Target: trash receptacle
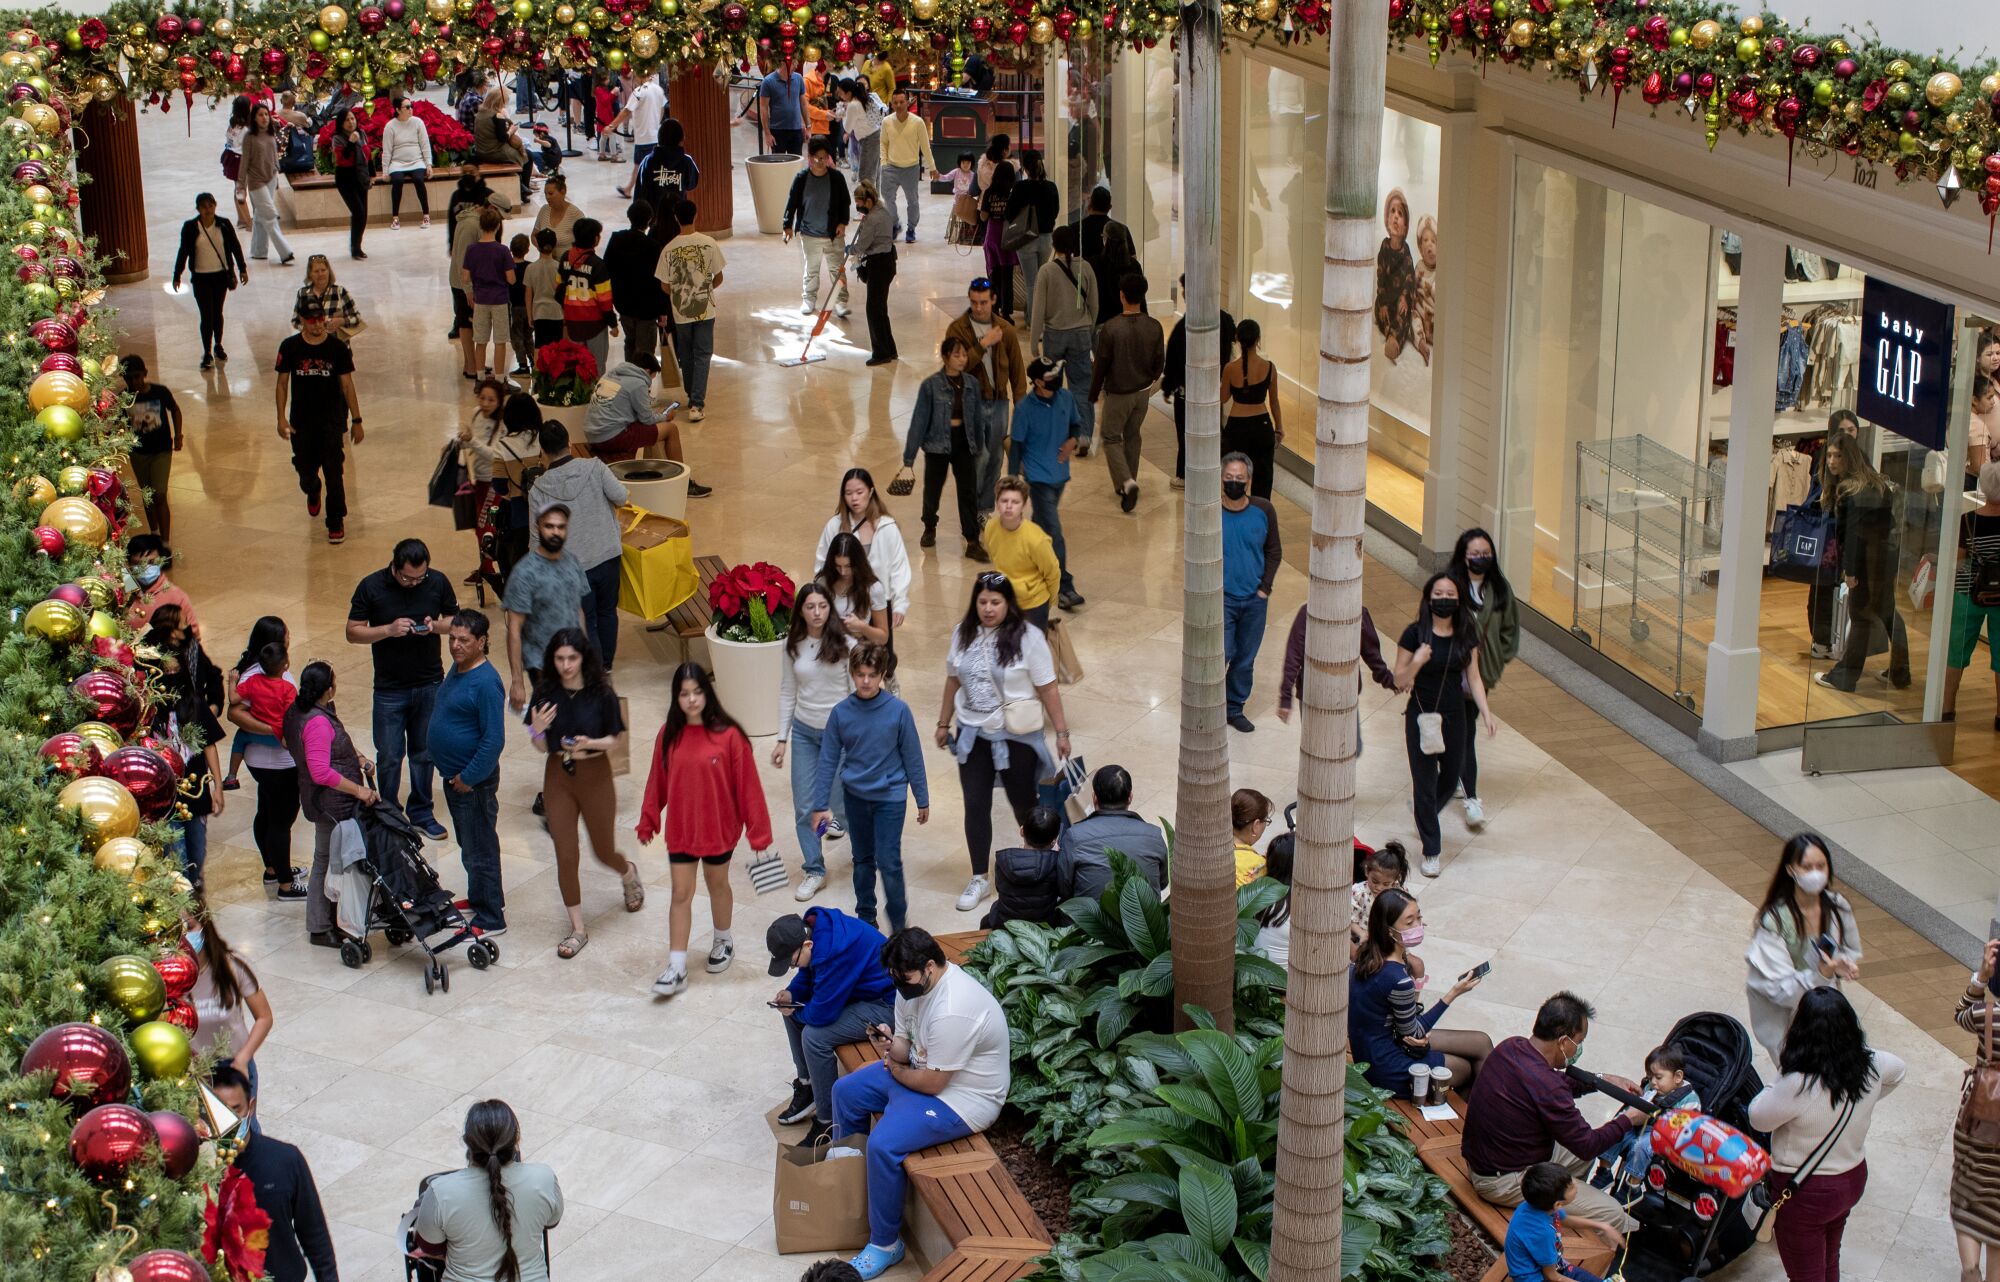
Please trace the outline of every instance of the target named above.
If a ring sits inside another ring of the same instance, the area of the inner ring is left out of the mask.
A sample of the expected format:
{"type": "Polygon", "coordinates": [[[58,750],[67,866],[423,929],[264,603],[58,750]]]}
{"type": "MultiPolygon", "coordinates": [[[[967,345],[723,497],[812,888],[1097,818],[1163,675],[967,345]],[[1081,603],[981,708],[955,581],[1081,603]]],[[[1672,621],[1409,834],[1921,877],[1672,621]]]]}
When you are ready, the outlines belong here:
{"type": "Polygon", "coordinates": [[[678,520],[686,520],[688,470],[684,464],[668,460],[642,457],[609,465],[610,471],[627,487],[630,503],[646,510],[678,520]]]}
{"type": "Polygon", "coordinates": [[[783,227],[783,213],[793,179],[801,164],[802,157],[789,153],[774,153],[750,157],[748,161],[748,176],[758,228],[761,234],[781,234],[783,227]]]}

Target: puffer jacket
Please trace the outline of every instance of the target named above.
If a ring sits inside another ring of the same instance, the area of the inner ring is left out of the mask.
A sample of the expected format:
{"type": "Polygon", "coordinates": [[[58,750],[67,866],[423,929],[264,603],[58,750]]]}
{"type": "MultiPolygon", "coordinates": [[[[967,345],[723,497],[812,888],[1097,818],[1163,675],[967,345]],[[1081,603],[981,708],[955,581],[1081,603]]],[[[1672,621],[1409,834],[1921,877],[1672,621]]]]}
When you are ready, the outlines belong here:
{"type": "Polygon", "coordinates": [[[1011,848],[997,852],[994,859],[996,901],[980,921],[981,928],[992,929],[1014,919],[1057,925],[1064,921],[1058,908],[1062,900],[1058,876],[1059,855],[1055,849],[1011,848]]]}

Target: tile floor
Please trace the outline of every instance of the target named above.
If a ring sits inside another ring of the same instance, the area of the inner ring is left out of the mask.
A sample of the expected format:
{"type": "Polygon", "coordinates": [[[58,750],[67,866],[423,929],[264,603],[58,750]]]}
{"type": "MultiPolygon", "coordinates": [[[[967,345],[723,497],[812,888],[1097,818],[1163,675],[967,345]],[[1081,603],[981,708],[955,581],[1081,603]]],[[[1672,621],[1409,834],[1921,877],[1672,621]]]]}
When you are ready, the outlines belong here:
{"type": "MultiPolygon", "coordinates": [[[[763,1118],[791,1075],[757,959],[766,923],[795,906],[787,895],[756,898],[739,877],[733,926],[745,963],[660,1005],[647,992],[665,954],[665,861],[640,851],[651,893],[642,913],[620,911],[615,878],[584,869],[591,946],[568,963],[553,955],[562,920],[548,840],[528,811],[536,762],[522,738],[506,751],[501,826],[511,928],[497,967],[480,973],[453,959],[451,991],[427,996],[408,952],[353,971],[305,941],[298,908],[265,897],[248,833],[253,797],[238,791],[211,827],[210,881],[221,927],[264,976],[279,1022],[260,1059],[266,1129],[303,1147],[314,1165],[349,1279],[400,1278],[394,1227],[422,1176],[463,1160],[455,1135],[470,1100],[501,1094],[522,1113],[528,1154],[558,1170],[571,1206],[553,1241],[561,1277],[656,1282],[790,1282],[805,1261],[778,1259],[769,1218],[771,1139],[763,1118]]],[[[1569,985],[1601,1005],[1590,1062],[1628,1074],[1678,1015],[1702,1006],[1740,1013],[1746,900],[1777,841],[1538,675],[1517,666],[1499,692],[1502,736],[1481,749],[1489,825],[1476,835],[1447,815],[1445,875],[1422,886],[1434,967],[1494,959],[1493,975],[1452,1017],[1498,1036],[1523,1031],[1542,996],[1569,985]]],[[[368,657],[339,636],[349,592],[400,536],[421,534],[454,580],[470,565],[471,546],[421,494],[437,445],[470,409],[446,343],[441,232],[371,230],[367,264],[349,263],[333,230],[297,236],[298,252],[328,251],[371,325],[356,344],[370,435],[349,462],[354,507],[346,546],[330,549],[305,514],[270,419],[268,357],[287,328],[293,279],[262,264],[230,301],[232,362],[209,377],[195,373],[192,300],[165,292],[176,228],[196,189],[226,190],[212,170],[222,119],[198,116],[194,140],[179,116],[143,118],[154,279],[113,292],[132,343],[188,409],[190,442],[173,475],[179,579],[198,603],[212,657],[228,665],[255,616],[278,612],[292,625],[295,656],[334,662],[358,736],[368,657]]],[[[757,235],[740,181],[709,421],[687,431],[696,474],[719,492],[690,511],[699,552],[804,566],[842,468],[856,462],[890,475],[927,352],[976,266],[933,241],[906,250],[894,306],[906,362],[869,373],[837,325],[828,362],[798,371],[772,365],[802,339],[792,254],[757,235]]],[[[1157,466],[1169,420],[1155,415],[1143,501],[1121,516],[1096,458],[1080,464],[1064,508],[1074,568],[1090,604],[1073,622],[1088,678],[1064,692],[1081,755],[1131,767],[1142,813],[1170,813],[1176,754],[1180,511],[1157,466]]],[[[1849,1240],[1850,1279],[1947,1277],[1944,1130],[1963,1060],[1929,1032],[1950,1011],[1949,983],[1936,951],[1869,918],[1871,957],[1904,964],[1892,999],[1871,982],[1853,991],[1874,1039],[1912,1061],[1911,1085],[1883,1105],[1870,1151],[1875,1177],[1849,1240]]],[[[1269,651],[1250,710],[1260,730],[1231,739],[1234,782],[1290,800],[1298,733],[1271,717],[1278,642],[1304,594],[1305,514],[1283,508],[1291,559],[1276,581],[1269,651]]],[[[915,602],[900,644],[904,689],[921,716],[940,697],[943,636],[962,609],[969,566],[949,542],[916,560],[915,602]]],[[[959,800],[942,756],[933,756],[933,822],[907,834],[913,921],[946,930],[969,924],[951,905],[966,875],[959,800]]],[[[1357,822],[1367,839],[1411,838],[1397,708],[1369,687],[1357,822]]],[[[662,716],[675,647],[628,626],[617,673],[644,750],[662,716]]],[[[610,188],[629,171],[573,161],[574,200],[594,213],[621,209],[610,188]]],[[[1386,628],[1414,607],[1412,586],[1371,561],[1366,595],[1386,628]]],[[[792,862],[784,772],[764,766],[782,850],[792,862]]],[[[1775,1258],[1760,1252],[1733,1276],[1776,1278],[1775,1258]]],[[[827,902],[848,903],[837,846],[827,902]]],[[[619,785],[629,825],[640,785],[619,785]]],[[[696,949],[707,941],[707,909],[696,905],[696,949]]]]}

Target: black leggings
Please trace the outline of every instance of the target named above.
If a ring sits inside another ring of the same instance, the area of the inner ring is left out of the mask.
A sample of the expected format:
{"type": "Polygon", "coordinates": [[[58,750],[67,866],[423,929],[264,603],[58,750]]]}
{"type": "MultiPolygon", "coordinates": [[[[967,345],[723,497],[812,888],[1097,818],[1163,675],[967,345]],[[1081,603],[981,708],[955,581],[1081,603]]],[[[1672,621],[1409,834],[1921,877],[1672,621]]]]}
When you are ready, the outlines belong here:
{"type": "Polygon", "coordinates": [[[870,255],[867,261],[866,299],[865,308],[870,340],[871,358],[879,360],[895,359],[898,354],[891,325],[888,307],[889,291],[897,271],[897,260],[894,253],[870,255]]]}
{"type": "Polygon", "coordinates": [[[253,822],[253,834],[266,870],[283,883],[291,882],[291,830],[301,811],[297,767],[263,768],[252,766],[250,770],[258,785],[257,809],[253,822]]]}
{"type": "Polygon", "coordinates": [[[399,215],[402,189],[407,185],[414,185],[419,204],[426,216],[430,211],[428,202],[427,179],[422,171],[398,171],[390,174],[392,217],[399,215]]]}
{"type": "Polygon", "coordinates": [[[956,500],[962,535],[967,543],[978,542],[976,497],[977,475],[972,451],[964,438],[962,429],[953,430],[953,451],[949,454],[924,453],[922,521],[926,532],[934,531],[938,522],[940,501],[948,473],[956,486],[956,500]]]}
{"type": "Polygon", "coordinates": [[[1442,728],[1445,751],[1437,756],[1422,753],[1416,713],[1406,713],[1406,745],[1411,772],[1415,818],[1421,839],[1422,857],[1429,858],[1438,855],[1442,846],[1438,816],[1442,807],[1450,798],[1456,786],[1465,741],[1470,730],[1476,728],[1477,718],[1467,716],[1461,704],[1459,711],[1445,710],[1442,728]]]}
{"type": "Polygon", "coordinates": [[[1020,743],[1009,743],[1009,762],[1005,772],[995,772],[990,741],[976,740],[966,761],[958,766],[965,811],[964,830],[974,876],[988,876],[992,841],[992,794],[997,774],[1018,823],[1024,825],[1038,801],[1038,756],[1028,747],[1020,743]]]}
{"type": "Polygon", "coordinates": [[[191,275],[192,290],[198,309],[200,334],[204,355],[210,354],[213,348],[221,348],[224,328],[224,306],[229,288],[230,272],[196,272],[191,275]]]}
{"type": "MultiPolygon", "coordinates": [[[[1465,795],[1469,798],[1478,798],[1478,777],[1477,744],[1481,728],[1480,719],[1477,715],[1467,715],[1462,718],[1464,729],[1461,741],[1461,749],[1456,778],[1457,783],[1462,784],[1465,795]]],[[[1440,799],[1440,805],[1448,802],[1449,796],[1440,799]]]]}
{"type": "Polygon", "coordinates": [[[350,252],[357,255],[362,252],[362,239],[366,227],[369,177],[366,173],[353,166],[335,168],[336,187],[350,214],[350,252]]]}
{"type": "Polygon", "coordinates": [[[1251,493],[1257,497],[1268,499],[1271,495],[1276,441],[1273,423],[1268,413],[1256,415],[1224,418],[1221,439],[1222,453],[1241,452],[1249,457],[1251,464],[1251,493]]]}

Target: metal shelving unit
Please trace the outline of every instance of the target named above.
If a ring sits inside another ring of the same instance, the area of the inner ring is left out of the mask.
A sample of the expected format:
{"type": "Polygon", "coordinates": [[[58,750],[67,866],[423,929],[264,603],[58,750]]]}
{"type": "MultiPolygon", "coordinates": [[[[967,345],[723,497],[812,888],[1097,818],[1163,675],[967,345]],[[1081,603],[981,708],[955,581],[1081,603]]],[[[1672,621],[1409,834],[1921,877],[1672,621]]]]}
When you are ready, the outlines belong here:
{"type": "Polygon", "coordinates": [[[1712,617],[1716,600],[1707,568],[1721,550],[1720,510],[1725,475],[1721,464],[1704,467],[1643,435],[1577,443],[1572,578],[1573,634],[1597,648],[1608,615],[1623,607],[1630,652],[1662,670],[1672,682],[1672,696],[1692,711],[1696,704],[1684,676],[1689,619],[1712,617]],[[1595,612],[1596,637],[1584,623],[1595,612]],[[1594,606],[1585,606],[1585,593],[1595,596],[1594,606]]]}

